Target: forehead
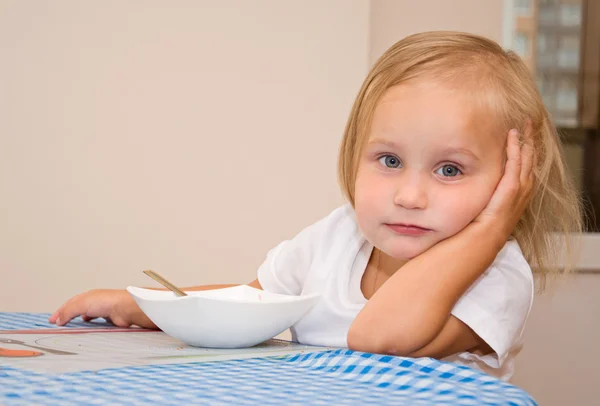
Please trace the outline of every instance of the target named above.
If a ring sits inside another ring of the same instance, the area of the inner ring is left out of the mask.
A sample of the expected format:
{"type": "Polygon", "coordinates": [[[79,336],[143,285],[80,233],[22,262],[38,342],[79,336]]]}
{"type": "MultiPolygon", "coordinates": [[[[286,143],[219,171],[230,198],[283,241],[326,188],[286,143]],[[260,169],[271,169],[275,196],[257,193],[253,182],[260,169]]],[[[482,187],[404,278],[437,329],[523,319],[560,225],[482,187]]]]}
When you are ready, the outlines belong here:
{"type": "Polygon", "coordinates": [[[382,96],[376,106],[372,119],[369,138],[386,136],[391,137],[417,139],[448,144],[484,144],[492,142],[502,144],[503,140],[497,118],[473,93],[459,87],[453,87],[431,82],[408,82],[389,88],[382,96]]]}

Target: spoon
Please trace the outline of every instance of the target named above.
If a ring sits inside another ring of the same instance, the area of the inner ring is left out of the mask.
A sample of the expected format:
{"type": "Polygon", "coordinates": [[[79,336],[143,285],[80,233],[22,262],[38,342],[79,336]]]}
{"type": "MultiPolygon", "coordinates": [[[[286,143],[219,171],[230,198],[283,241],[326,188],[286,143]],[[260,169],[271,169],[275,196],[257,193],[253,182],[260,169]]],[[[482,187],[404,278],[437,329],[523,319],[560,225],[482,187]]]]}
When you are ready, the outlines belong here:
{"type": "Polygon", "coordinates": [[[187,294],[181,290],[161,276],[155,272],[151,270],[144,270],[143,273],[150,277],[164,286],[175,293],[178,296],[187,296],[187,294]]]}

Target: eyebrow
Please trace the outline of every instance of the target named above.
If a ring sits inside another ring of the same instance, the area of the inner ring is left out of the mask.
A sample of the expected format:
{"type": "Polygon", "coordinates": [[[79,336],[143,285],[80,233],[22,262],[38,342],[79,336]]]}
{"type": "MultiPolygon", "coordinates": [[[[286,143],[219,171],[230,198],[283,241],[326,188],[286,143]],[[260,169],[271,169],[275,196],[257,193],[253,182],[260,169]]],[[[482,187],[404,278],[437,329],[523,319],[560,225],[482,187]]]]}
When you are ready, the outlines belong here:
{"type": "Polygon", "coordinates": [[[368,145],[380,144],[385,145],[392,148],[397,148],[398,146],[397,144],[391,141],[381,138],[374,138],[368,142],[368,145]]]}
{"type": "MultiPolygon", "coordinates": [[[[461,148],[447,147],[441,151],[441,155],[464,155],[468,156],[476,161],[480,161],[479,157],[469,149],[465,148],[461,148]]],[[[397,144],[392,141],[381,138],[374,138],[368,142],[368,145],[372,145],[379,144],[387,146],[391,148],[399,148],[398,144],[397,144]]]]}
{"type": "Polygon", "coordinates": [[[470,150],[466,148],[454,148],[450,147],[445,149],[442,152],[443,155],[466,155],[470,157],[474,160],[476,161],[480,161],[479,157],[474,153],[470,150]]]}

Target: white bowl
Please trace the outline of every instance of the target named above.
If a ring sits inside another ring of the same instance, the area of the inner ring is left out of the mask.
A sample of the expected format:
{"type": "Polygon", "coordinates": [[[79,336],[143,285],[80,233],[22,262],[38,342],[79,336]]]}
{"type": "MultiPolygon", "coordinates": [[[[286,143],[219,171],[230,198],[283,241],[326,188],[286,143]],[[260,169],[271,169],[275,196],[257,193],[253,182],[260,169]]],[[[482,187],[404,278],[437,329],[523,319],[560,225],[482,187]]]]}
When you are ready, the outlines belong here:
{"type": "Polygon", "coordinates": [[[234,287],[203,291],[186,291],[188,296],[179,297],[170,291],[153,290],[130,286],[127,289],[141,309],[157,326],[167,334],[192,346],[214,348],[241,348],[254,346],[276,336],[298,322],[312,307],[318,299],[318,294],[299,296],[281,295],[264,291],[245,285],[240,285],[234,287]]]}

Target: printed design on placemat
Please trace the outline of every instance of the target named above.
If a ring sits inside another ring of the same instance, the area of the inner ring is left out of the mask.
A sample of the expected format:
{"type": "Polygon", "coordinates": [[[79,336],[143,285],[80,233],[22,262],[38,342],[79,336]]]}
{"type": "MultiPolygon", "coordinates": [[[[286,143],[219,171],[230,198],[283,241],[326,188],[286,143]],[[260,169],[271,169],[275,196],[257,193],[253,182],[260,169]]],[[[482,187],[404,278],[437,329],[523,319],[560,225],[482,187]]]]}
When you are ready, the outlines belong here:
{"type": "Polygon", "coordinates": [[[12,366],[45,373],[63,373],[90,370],[98,370],[115,367],[176,363],[202,362],[295,354],[310,351],[327,351],[331,348],[308,346],[287,341],[273,339],[253,347],[237,349],[217,349],[192,347],[162,332],[153,330],[131,330],[124,332],[119,329],[108,331],[104,329],[88,329],[74,328],[55,331],[47,329],[33,330],[17,330],[0,332],[0,343],[14,350],[35,350],[40,353],[33,359],[24,359],[25,352],[20,358],[5,356],[0,359],[0,365],[12,366]],[[55,357],[62,357],[59,363],[55,357]]]}

